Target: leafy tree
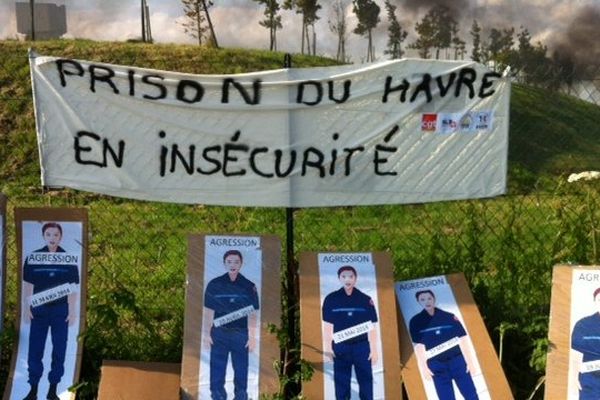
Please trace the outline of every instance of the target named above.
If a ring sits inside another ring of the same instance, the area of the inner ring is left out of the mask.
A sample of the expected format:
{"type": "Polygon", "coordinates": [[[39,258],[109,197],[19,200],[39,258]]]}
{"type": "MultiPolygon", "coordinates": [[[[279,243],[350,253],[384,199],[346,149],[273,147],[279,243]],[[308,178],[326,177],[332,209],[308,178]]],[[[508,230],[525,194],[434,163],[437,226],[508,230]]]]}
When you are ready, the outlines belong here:
{"type": "Polygon", "coordinates": [[[534,45],[531,44],[531,36],[529,32],[526,28],[522,27],[517,36],[518,47],[516,51],[513,51],[513,55],[509,62],[515,73],[519,73],[526,83],[539,85],[542,84],[547,87],[553,86],[556,79],[553,62],[546,56],[547,48],[540,41],[534,45]]]}
{"type": "Polygon", "coordinates": [[[332,8],[332,18],[328,22],[330,30],[337,36],[338,41],[336,57],[336,60],[345,62],[347,61],[346,57],[345,46],[347,35],[347,24],[345,12],[346,4],[343,0],[336,0],[332,8]]]}
{"type": "Polygon", "coordinates": [[[489,35],[489,40],[486,46],[483,46],[486,61],[494,61],[496,65],[508,65],[514,40],[513,37],[515,30],[513,26],[509,29],[504,28],[503,30],[492,28],[489,35]]]}
{"type": "Polygon", "coordinates": [[[213,46],[218,47],[216,36],[214,30],[208,9],[212,4],[212,2],[204,0],[181,0],[184,10],[184,14],[186,18],[185,22],[181,23],[184,28],[185,33],[197,39],[200,46],[208,30],[210,32],[209,41],[213,46]]]}
{"type": "Polygon", "coordinates": [[[472,39],[472,46],[471,58],[473,61],[480,62],[482,61],[482,57],[481,28],[478,24],[476,20],[473,20],[473,23],[470,32],[472,39]]]}
{"type": "Polygon", "coordinates": [[[417,39],[409,45],[409,48],[418,50],[418,53],[421,58],[429,58],[431,54],[431,50],[435,45],[436,28],[432,13],[427,13],[422,20],[416,23],[415,28],[418,35],[417,39]]]}
{"type": "Polygon", "coordinates": [[[321,5],[318,4],[318,0],[285,0],[283,4],[283,9],[293,10],[295,9],[297,14],[302,14],[302,29],[301,52],[304,55],[305,45],[309,55],[311,52],[311,42],[309,32],[309,27],[312,28],[312,53],[316,55],[316,33],[314,25],[319,18],[317,15],[319,9],[321,9],[321,5]]]}
{"type": "Polygon", "coordinates": [[[429,10],[422,20],[415,25],[415,29],[418,35],[418,39],[409,46],[419,51],[419,55],[423,58],[429,58],[432,49],[436,48],[435,58],[439,59],[441,50],[450,48],[452,44],[453,28],[454,26],[457,33],[457,23],[452,16],[449,9],[443,5],[437,5],[429,10]]]}
{"type": "Polygon", "coordinates": [[[387,48],[383,53],[390,55],[392,59],[399,59],[404,55],[404,51],[402,49],[402,43],[407,37],[408,33],[402,29],[395,14],[396,6],[392,5],[389,0],[385,0],[385,5],[389,21],[388,34],[388,39],[387,48]]]}
{"type": "Polygon", "coordinates": [[[372,30],[377,26],[380,21],[379,15],[380,11],[380,7],[372,0],[353,0],[353,11],[357,17],[358,23],[353,32],[358,35],[366,37],[368,41],[368,46],[366,62],[374,61],[374,54],[372,42],[372,30]]]}
{"type": "Polygon", "coordinates": [[[253,0],[265,6],[264,13],[265,19],[259,22],[259,25],[269,29],[270,43],[270,50],[272,51],[277,50],[277,45],[276,34],[277,30],[282,28],[281,17],[282,16],[278,15],[280,8],[279,0],[253,0]]]}

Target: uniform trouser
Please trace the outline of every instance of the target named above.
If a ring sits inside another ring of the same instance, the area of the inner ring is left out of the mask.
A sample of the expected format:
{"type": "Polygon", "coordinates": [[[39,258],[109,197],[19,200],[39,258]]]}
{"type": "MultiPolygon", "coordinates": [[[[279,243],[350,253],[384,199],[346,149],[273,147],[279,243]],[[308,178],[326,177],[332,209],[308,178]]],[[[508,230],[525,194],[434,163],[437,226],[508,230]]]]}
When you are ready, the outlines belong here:
{"type": "Polygon", "coordinates": [[[465,400],[478,400],[478,395],[471,376],[466,370],[466,362],[461,353],[453,357],[445,359],[434,358],[427,361],[429,368],[433,374],[433,380],[437,394],[440,400],[455,400],[454,391],[452,381],[454,381],[465,400]]]}
{"type": "Polygon", "coordinates": [[[351,383],[352,367],[354,366],[355,373],[359,388],[359,396],[361,400],[373,400],[373,381],[371,361],[369,360],[370,348],[368,340],[358,342],[352,343],[342,343],[333,344],[334,358],[334,379],[336,400],[348,400],[351,396],[351,383]]]}
{"type": "Polygon", "coordinates": [[[53,305],[51,304],[41,305],[32,309],[33,318],[31,322],[29,338],[28,363],[29,383],[32,385],[37,385],[43,373],[43,365],[42,361],[45,349],[45,345],[48,333],[50,331],[52,345],[51,362],[51,368],[48,375],[48,381],[55,384],[59,383],[64,373],[64,365],[68,332],[68,322],[66,321],[68,314],[68,303],[53,305]]]}
{"type": "Polygon", "coordinates": [[[211,334],[213,343],[211,347],[210,360],[210,386],[211,396],[213,400],[227,400],[227,394],[225,388],[225,378],[228,359],[231,353],[232,366],[234,373],[234,400],[247,400],[248,396],[247,392],[248,370],[249,359],[248,350],[246,346],[248,341],[248,331],[244,329],[235,329],[213,328],[211,334]]]}
{"type": "Polygon", "coordinates": [[[598,400],[600,397],[600,371],[594,371],[596,372],[580,373],[579,376],[579,382],[581,386],[581,390],[579,392],[579,400],[598,400]]]}

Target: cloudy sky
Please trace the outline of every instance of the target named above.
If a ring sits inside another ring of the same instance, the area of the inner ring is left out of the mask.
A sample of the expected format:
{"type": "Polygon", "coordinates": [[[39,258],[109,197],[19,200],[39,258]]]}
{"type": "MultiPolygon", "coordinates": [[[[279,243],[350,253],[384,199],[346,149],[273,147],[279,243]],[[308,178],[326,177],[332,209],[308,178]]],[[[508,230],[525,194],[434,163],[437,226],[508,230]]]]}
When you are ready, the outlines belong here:
{"type": "MultiPolygon", "coordinates": [[[[540,40],[551,48],[560,46],[575,47],[579,46],[594,57],[600,55],[596,40],[600,35],[600,24],[595,17],[600,17],[600,0],[391,0],[398,7],[397,16],[403,27],[411,33],[406,43],[414,41],[414,25],[432,5],[442,3],[451,8],[461,25],[461,36],[468,41],[470,25],[475,18],[485,28],[504,28],[526,26],[532,34],[535,41],[540,40]],[[595,40],[584,41],[591,35],[595,40]],[[572,33],[574,26],[580,31],[572,33]],[[588,19],[591,26],[584,25],[588,19]]],[[[44,0],[44,2],[66,5],[68,37],[102,40],[119,41],[140,37],[140,0],[44,0]]],[[[225,47],[268,48],[268,30],[257,24],[263,17],[263,9],[253,0],[215,0],[211,12],[219,44],[225,47]]],[[[184,19],[181,0],[147,0],[150,10],[152,33],[156,42],[167,43],[194,43],[193,39],[185,34],[181,24],[184,19]]],[[[334,0],[320,0],[323,8],[319,13],[320,19],[316,25],[317,33],[317,54],[335,56],[337,43],[335,35],[329,30],[328,20],[332,18],[330,9],[334,0]]],[[[300,52],[301,16],[288,11],[282,13],[284,27],[278,34],[278,48],[283,51],[300,52]]],[[[11,0],[0,0],[0,38],[16,38],[15,2],[11,0]]],[[[387,18],[382,0],[375,0],[381,7],[381,22],[375,32],[375,49],[377,58],[382,60],[387,38],[387,18]]],[[[347,40],[347,46],[353,62],[361,62],[366,52],[366,39],[350,33],[347,40]]],[[[347,19],[351,29],[356,25],[356,19],[352,13],[351,0],[342,0],[348,5],[346,9],[347,19]]]]}

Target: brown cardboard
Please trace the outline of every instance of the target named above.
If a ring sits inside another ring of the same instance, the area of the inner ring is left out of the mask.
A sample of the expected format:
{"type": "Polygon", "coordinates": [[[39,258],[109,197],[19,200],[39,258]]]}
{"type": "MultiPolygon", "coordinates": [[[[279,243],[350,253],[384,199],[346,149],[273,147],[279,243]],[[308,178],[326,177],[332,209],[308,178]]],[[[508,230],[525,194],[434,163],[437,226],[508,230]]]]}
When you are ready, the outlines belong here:
{"type": "MultiPolygon", "coordinates": [[[[571,294],[576,293],[586,297],[591,293],[589,284],[587,290],[575,280],[574,275],[580,272],[592,271],[596,278],[600,278],[600,266],[579,266],[557,265],[553,270],[549,331],[549,342],[547,360],[545,390],[545,400],[560,400],[574,397],[569,397],[569,374],[574,366],[570,363],[572,324],[572,318],[578,316],[572,316],[572,308],[575,300],[571,294]]],[[[590,286],[592,288],[600,286],[600,282],[594,283],[590,286]]],[[[578,389],[573,388],[576,394],[578,389]]],[[[590,304],[592,297],[590,296],[590,304]]]]}
{"type": "Polygon", "coordinates": [[[0,214],[1,218],[0,229],[0,332],[2,331],[3,327],[5,304],[6,273],[6,245],[7,241],[6,222],[6,212],[7,200],[6,196],[0,193],[0,214]]]}
{"type": "MultiPolygon", "coordinates": [[[[318,260],[318,252],[305,252],[300,255],[300,272],[299,276],[300,286],[301,346],[302,358],[314,367],[314,373],[311,380],[303,384],[303,395],[308,399],[313,400],[324,399],[323,346],[320,291],[320,282],[318,260]]],[[[372,256],[375,267],[379,308],[378,313],[382,347],[379,351],[379,355],[383,362],[385,399],[402,399],[399,345],[397,328],[396,305],[393,283],[393,267],[390,255],[384,252],[372,252],[372,256]]]]}
{"type": "Polygon", "coordinates": [[[98,400],[179,400],[180,371],[180,364],[172,363],[143,362],[104,360],[101,370],[101,377],[98,395],[98,400]]]}
{"type": "MultiPolygon", "coordinates": [[[[279,344],[275,335],[268,332],[268,324],[280,325],[281,321],[280,277],[281,257],[281,247],[279,238],[271,235],[266,236],[247,234],[225,234],[217,236],[237,237],[260,236],[262,253],[262,281],[260,297],[260,317],[261,323],[259,389],[260,394],[277,393],[279,386],[279,380],[273,365],[274,361],[279,360],[280,356],[279,344]]],[[[187,399],[197,399],[199,392],[199,383],[201,343],[201,333],[203,313],[204,270],[205,250],[205,235],[191,233],[188,237],[188,258],[183,352],[181,380],[182,398],[187,399]]]]}
{"type": "MultiPolygon", "coordinates": [[[[69,222],[80,222],[82,225],[82,243],[81,241],[82,252],[79,305],[79,333],[83,332],[85,328],[87,292],[88,220],[87,210],[82,208],[15,208],[14,212],[16,232],[17,254],[17,260],[22,260],[22,252],[23,248],[22,237],[22,221],[46,221],[69,222]]],[[[17,337],[14,347],[10,370],[3,398],[5,400],[9,400],[12,389],[13,380],[15,375],[15,371],[20,338],[17,337]]],[[[18,291],[17,314],[16,325],[20,326],[22,316],[21,301],[22,291],[21,287],[22,277],[22,265],[17,272],[18,291]]],[[[77,382],[80,372],[82,352],[82,341],[77,340],[77,353],[74,378],[74,383],[77,382]]],[[[71,399],[76,398],[73,392],[71,399]]]]}
{"type": "MultiPolygon", "coordinates": [[[[463,273],[446,275],[446,281],[450,285],[464,322],[465,327],[470,337],[487,387],[492,399],[513,399],[512,393],[482,318],[475,303],[463,273]]],[[[406,326],[404,316],[399,308],[399,334],[401,339],[402,369],[402,374],[407,392],[411,399],[426,399],[426,394],[414,352],[413,344],[406,326]]]]}

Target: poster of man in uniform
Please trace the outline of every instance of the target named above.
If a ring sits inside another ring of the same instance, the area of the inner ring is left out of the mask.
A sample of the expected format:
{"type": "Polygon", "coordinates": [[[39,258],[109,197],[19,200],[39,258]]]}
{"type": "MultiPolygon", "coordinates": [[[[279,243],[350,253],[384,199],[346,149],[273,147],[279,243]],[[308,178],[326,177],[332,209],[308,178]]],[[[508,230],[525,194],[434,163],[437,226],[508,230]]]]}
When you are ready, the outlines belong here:
{"type": "Polygon", "coordinates": [[[18,253],[21,267],[18,274],[19,288],[19,335],[4,396],[4,400],[61,400],[74,399],[75,394],[68,390],[78,379],[81,355],[81,343],[77,339],[83,328],[85,321],[87,226],[87,212],[83,209],[15,209],[15,213],[18,253]]]}
{"type": "Polygon", "coordinates": [[[493,376],[502,371],[482,321],[462,275],[458,274],[397,282],[396,287],[397,298],[402,317],[401,331],[405,384],[410,397],[446,400],[462,399],[467,400],[480,400],[496,398],[512,398],[505,377],[498,385],[489,383],[483,368],[482,355],[491,360],[496,371],[489,371],[493,376]],[[509,397],[496,397],[492,388],[496,388],[509,397]],[[481,347],[477,347],[476,338],[481,347]]]}
{"type": "Polygon", "coordinates": [[[4,309],[4,298],[6,278],[6,227],[5,223],[6,209],[6,197],[0,192],[0,333],[3,329],[4,309]]]}
{"type": "Polygon", "coordinates": [[[547,367],[546,399],[556,399],[583,400],[600,398],[600,266],[555,266],[553,273],[553,278],[549,335],[550,342],[547,367]]]}
{"type": "Polygon", "coordinates": [[[392,285],[392,264],[386,253],[307,253],[302,255],[300,267],[302,347],[302,356],[316,368],[313,378],[304,385],[304,395],[312,399],[354,399],[367,400],[391,398],[398,398],[400,391],[399,359],[395,309],[392,285]]]}
{"type": "Polygon", "coordinates": [[[247,236],[208,236],[191,235],[189,240],[188,283],[186,294],[185,346],[182,369],[182,387],[186,399],[240,400],[257,400],[262,392],[275,391],[276,384],[268,371],[272,366],[272,361],[279,357],[277,342],[265,329],[269,323],[280,324],[280,290],[269,290],[267,282],[279,278],[279,241],[273,237],[247,236]]]}

